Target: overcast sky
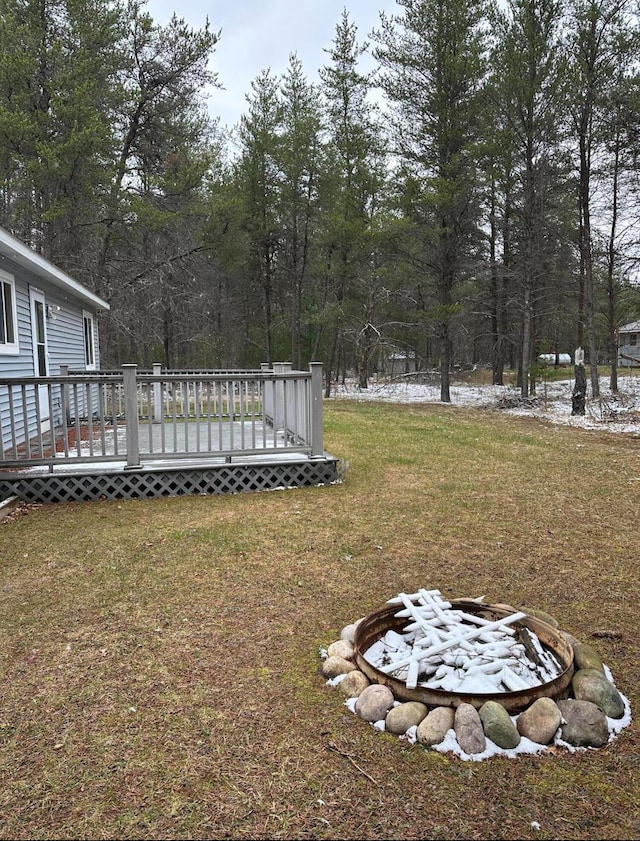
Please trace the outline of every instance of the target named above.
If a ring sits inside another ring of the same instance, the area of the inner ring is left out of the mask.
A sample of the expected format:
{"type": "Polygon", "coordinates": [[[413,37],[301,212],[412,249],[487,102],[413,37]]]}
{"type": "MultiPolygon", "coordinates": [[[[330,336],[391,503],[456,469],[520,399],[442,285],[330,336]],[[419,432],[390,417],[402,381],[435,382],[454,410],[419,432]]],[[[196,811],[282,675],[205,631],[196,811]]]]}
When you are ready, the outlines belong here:
{"type": "MultiPolygon", "coordinates": [[[[250,92],[251,82],[264,70],[269,68],[278,77],[287,69],[290,53],[296,53],[309,80],[316,83],[318,69],[329,61],[324,49],[331,48],[343,9],[347,9],[351,22],[357,26],[357,43],[365,41],[372,29],[378,27],[380,10],[393,14],[402,10],[394,0],[225,0],[148,0],[147,9],[157,23],[165,24],[174,13],[183,18],[194,28],[202,28],[208,16],[213,31],[222,30],[220,41],[216,47],[211,66],[225,90],[212,91],[209,105],[212,116],[219,117],[222,125],[234,126],[246,110],[246,94],[250,92]]],[[[363,72],[374,65],[361,64],[363,72]]]]}

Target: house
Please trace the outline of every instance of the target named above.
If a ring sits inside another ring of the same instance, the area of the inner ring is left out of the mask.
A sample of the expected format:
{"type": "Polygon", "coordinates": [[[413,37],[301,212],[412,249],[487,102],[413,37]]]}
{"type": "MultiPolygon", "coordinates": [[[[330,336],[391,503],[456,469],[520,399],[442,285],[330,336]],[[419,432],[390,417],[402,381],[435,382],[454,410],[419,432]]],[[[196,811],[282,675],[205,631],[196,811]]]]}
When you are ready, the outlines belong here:
{"type": "Polygon", "coordinates": [[[322,422],[322,364],[310,362],[309,371],[291,371],[291,363],[274,363],[253,371],[173,372],[154,364],[153,372],[138,371],[136,364],[126,364],[118,371],[101,371],[96,314],[110,305],[0,227],[0,501],[15,497],[32,502],[50,502],[153,497],[166,495],[223,493],[328,484],[338,480],[338,460],[324,452],[322,422]]]}
{"type": "Polygon", "coordinates": [[[619,328],[618,333],[618,367],[631,367],[640,366],[640,321],[633,321],[619,328]]]}
{"type": "Polygon", "coordinates": [[[31,502],[49,502],[141,498],[187,494],[232,493],[335,483],[339,478],[338,461],[323,449],[321,363],[310,362],[309,371],[292,371],[290,363],[265,364],[259,371],[173,372],[154,364],[153,372],[138,371],[136,364],[126,364],[118,371],[99,371],[99,348],[96,315],[109,305],[0,227],[0,501],[15,497],[31,502]]]}
{"type": "MultiPolygon", "coordinates": [[[[77,371],[91,371],[99,368],[99,350],[97,312],[109,309],[109,304],[70,277],[5,230],[0,227],[0,381],[60,375],[62,365],[77,371]]],[[[37,388],[38,399],[22,399],[20,394],[6,386],[0,389],[0,411],[3,451],[7,443],[8,419],[11,414],[21,417],[19,439],[24,441],[50,421],[51,412],[60,411],[50,400],[50,391],[44,385],[37,388]]]]}

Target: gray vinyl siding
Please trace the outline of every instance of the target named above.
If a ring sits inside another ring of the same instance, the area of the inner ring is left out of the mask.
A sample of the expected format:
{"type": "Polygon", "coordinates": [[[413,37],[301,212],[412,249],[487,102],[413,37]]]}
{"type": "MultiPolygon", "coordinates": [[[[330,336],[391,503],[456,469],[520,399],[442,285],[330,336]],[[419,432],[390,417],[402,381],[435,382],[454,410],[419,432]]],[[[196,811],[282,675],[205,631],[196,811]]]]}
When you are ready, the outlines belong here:
{"type": "Polygon", "coordinates": [[[28,285],[22,279],[17,272],[12,272],[5,262],[2,269],[13,275],[15,286],[16,307],[17,315],[17,329],[19,354],[5,354],[0,351],[0,376],[34,376],[33,357],[33,349],[31,337],[31,329],[28,285]]]}
{"type": "Polygon", "coordinates": [[[60,306],[55,319],[46,318],[49,374],[53,376],[60,374],[60,365],[68,365],[70,370],[85,370],[85,361],[83,311],[91,312],[94,320],[94,341],[96,349],[96,368],[99,368],[99,353],[97,331],[97,319],[95,311],[81,301],[75,300],[41,279],[29,276],[22,268],[5,260],[3,269],[15,277],[19,344],[19,356],[10,356],[0,355],[0,376],[34,376],[33,348],[31,328],[29,290],[31,285],[45,294],[45,305],[60,306]]]}
{"type": "Polygon", "coordinates": [[[47,302],[61,307],[54,320],[48,319],[47,324],[47,337],[49,356],[49,369],[51,375],[60,374],[60,365],[68,365],[70,370],[80,371],[85,370],[85,358],[82,307],[77,308],[71,308],[68,303],[56,300],[54,295],[47,296],[47,302]]]}
{"type": "MultiPolygon", "coordinates": [[[[91,307],[38,277],[32,276],[22,267],[7,260],[2,260],[2,269],[13,276],[15,284],[18,342],[18,355],[0,354],[0,379],[33,377],[35,373],[30,305],[30,290],[32,286],[44,293],[45,305],[61,307],[54,318],[46,318],[46,325],[49,376],[60,375],[60,365],[67,365],[69,370],[82,371],[86,370],[85,359],[83,310],[93,315],[96,368],[99,368],[99,355],[96,313],[91,307]]],[[[0,426],[2,433],[2,450],[8,446],[7,432],[10,422],[10,401],[7,387],[0,387],[0,426]]],[[[24,442],[23,400],[21,392],[13,388],[14,403],[13,408],[17,431],[24,442]]],[[[28,425],[30,430],[35,427],[36,415],[35,399],[27,397],[27,407],[28,425]]],[[[60,410],[59,388],[55,387],[52,393],[55,423],[59,423],[61,419],[60,410]]]]}

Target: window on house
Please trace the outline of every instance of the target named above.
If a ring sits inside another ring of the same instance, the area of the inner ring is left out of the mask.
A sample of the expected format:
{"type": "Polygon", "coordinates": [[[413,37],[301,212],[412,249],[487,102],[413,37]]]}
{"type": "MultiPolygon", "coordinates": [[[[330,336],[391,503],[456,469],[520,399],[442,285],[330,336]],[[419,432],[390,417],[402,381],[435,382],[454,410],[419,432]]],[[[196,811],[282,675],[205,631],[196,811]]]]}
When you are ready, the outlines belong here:
{"type": "Polygon", "coordinates": [[[632,347],[637,345],[637,334],[632,332],[629,336],[629,343],[632,347]]]}
{"type": "Polygon", "coordinates": [[[3,272],[0,272],[0,353],[9,354],[17,354],[19,351],[18,343],[17,320],[15,290],[15,286],[13,277],[3,272]]]}
{"type": "Polygon", "coordinates": [[[96,366],[95,363],[95,345],[94,322],[93,316],[89,312],[83,311],[84,336],[85,364],[87,370],[94,370],[96,366]]]}

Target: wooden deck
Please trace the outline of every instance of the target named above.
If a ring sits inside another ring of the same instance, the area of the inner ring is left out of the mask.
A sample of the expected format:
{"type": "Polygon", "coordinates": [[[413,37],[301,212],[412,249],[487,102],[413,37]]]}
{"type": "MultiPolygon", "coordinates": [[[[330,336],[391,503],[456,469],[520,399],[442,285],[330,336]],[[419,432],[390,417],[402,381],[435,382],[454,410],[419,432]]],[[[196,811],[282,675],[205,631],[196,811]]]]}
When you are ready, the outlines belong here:
{"type": "Polygon", "coordinates": [[[339,480],[339,461],[324,451],[322,444],[322,391],[320,366],[312,366],[310,372],[296,372],[285,364],[256,372],[168,372],[138,373],[133,366],[124,366],[123,373],[71,374],[65,371],[59,377],[0,381],[0,424],[3,434],[3,457],[0,461],[0,501],[14,495],[28,502],[54,502],[109,499],[147,498],[191,494],[222,494],[334,483],[339,480]]]}

